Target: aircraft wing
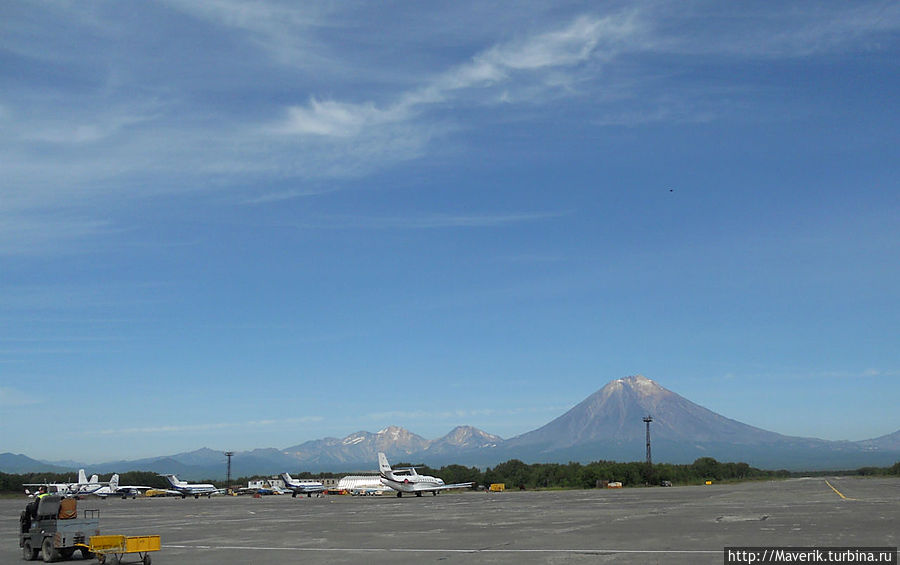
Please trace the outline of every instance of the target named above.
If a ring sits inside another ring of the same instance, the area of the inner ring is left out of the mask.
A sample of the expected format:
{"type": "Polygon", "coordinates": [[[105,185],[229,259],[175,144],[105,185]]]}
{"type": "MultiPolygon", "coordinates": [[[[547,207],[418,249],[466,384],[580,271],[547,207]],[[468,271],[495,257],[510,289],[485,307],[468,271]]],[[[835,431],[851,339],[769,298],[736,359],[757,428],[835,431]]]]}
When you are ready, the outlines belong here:
{"type": "Polygon", "coordinates": [[[461,483],[445,485],[430,487],[423,487],[419,488],[417,487],[413,490],[420,491],[427,491],[425,492],[437,491],[453,489],[459,489],[470,488],[475,484],[471,482],[466,483],[461,483]]]}
{"type": "Polygon", "coordinates": [[[118,489],[119,490],[129,490],[127,491],[134,490],[140,491],[143,490],[148,490],[153,488],[155,487],[145,486],[120,485],[119,484],[118,489]]]}

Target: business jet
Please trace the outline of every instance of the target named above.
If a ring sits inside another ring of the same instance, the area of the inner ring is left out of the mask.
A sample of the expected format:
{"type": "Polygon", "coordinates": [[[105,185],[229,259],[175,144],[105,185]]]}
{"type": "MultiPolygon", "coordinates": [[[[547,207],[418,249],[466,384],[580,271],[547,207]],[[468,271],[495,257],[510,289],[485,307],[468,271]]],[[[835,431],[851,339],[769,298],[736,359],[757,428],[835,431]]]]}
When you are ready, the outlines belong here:
{"type": "Polygon", "coordinates": [[[179,480],[174,474],[161,474],[161,476],[166,478],[174,490],[178,492],[183,499],[190,495],[196,499],[203,495],[209,497],[220,492],[213,484],[190,484],[184,481],[179,480]]]}
{"type": "Polygon", "coordinates": [[[324,484],[318,481],[293,479],[290,474],[285,472],[280,475],[285,485],[285,489],[292,491],[292,497],[296,497],[299,494],[306,494],[308,498],[314,493],[320,493],[325,491],[324,484]]]}
{"type": "Polygon", "coordinates": [[[454,489],[471,488],[474,483],[461,483],[446,485],[442,479],[426,475],[419,475],[414,468],[392,469],[384,453],[378,452],[380,479],[381,483],[397,491],[397,497],[402,497],[403,493],[413,493],[417,496],[422,496],[422,492],[430,492],[434,495],[443,490],[454,489]]]}

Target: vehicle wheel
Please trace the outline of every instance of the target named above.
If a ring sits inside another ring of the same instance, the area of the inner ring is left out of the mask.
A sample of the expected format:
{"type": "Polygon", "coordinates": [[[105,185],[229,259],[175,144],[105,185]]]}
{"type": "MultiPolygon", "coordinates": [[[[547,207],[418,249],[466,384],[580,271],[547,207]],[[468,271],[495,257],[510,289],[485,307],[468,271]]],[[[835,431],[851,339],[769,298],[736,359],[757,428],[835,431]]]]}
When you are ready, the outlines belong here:
{"type": "Polygon", "coordinates": [[[54,562],[58,560],[60,556],[59,553],[53,545],[53,538],[48,537],[43,540],[41,550],[41,556],[44,562],[54,562]]]}
{"type": "Polygon", "coordinates": [[[85,548],[80,548],[81,553],[83,561],[84,560],[89,560],[93,558],[94,554],[89,551],[89,549],[85,548]]]}
{"type": "Polygon", "coordinates": [[[33,561],[37,559],[37,554],[38,552],[33,549],[30,541],[25,541],[22,549],[23,555],[23,559],[27,561],[33,561]]]}
{"type": "Polygon", "coordinates": [[[143,561],[143,565],[151,565],[151,557],[149,554],[145,554],[142,561],[143,561]]]}
{"type": "Polygon", "coordinates": [[[402,491],[398,491],[396,496],[399,498],[402,497],[402,491]]]}
{"type": "Polygon", "coordinates": [[[104,554],[101,554],[97,555],[98,564],[100,565],[104,565],[106,560],[106,555],[104,554]]]}

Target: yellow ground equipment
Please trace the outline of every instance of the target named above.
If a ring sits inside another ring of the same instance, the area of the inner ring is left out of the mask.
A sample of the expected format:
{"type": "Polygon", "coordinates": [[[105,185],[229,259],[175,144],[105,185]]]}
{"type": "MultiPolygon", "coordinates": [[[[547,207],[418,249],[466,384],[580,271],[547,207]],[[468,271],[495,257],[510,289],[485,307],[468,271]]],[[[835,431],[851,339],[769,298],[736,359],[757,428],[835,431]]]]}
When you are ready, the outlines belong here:
{"type": "Polygon", "coordinates": [[[90,537],[89,551],[96,554],[99,563],[113,565],[120,563],[126,554],[137,554],[143,565],[150,565],[151,558],[148,552],[159,551],[161,547],[159,535],[144,536],[100,535],[90,537]]]}

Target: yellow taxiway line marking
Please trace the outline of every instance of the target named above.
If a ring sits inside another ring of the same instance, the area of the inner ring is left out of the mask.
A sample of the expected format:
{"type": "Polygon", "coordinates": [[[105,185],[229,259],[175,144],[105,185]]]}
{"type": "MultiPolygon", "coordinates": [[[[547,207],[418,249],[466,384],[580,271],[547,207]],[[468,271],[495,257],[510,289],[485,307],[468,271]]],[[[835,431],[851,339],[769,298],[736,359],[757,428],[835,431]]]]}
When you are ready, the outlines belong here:
{"type": "Polygon", "coordinates": [[[856,499],[849,498],[847,497],[843,494],[837,489],[827,480],[825,480],[825,483],[839,496],[843,499],[846,500],[854,500],[856,499]]]}

